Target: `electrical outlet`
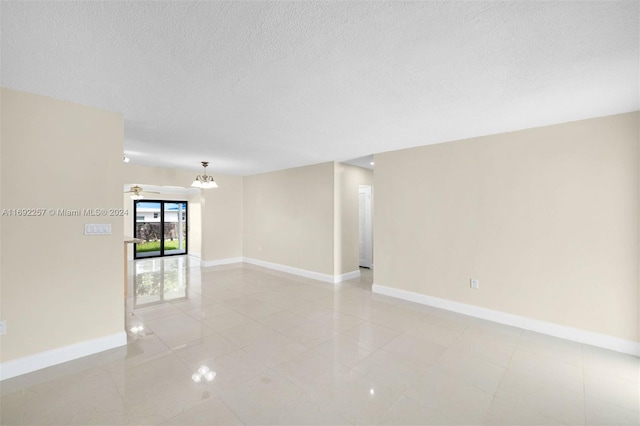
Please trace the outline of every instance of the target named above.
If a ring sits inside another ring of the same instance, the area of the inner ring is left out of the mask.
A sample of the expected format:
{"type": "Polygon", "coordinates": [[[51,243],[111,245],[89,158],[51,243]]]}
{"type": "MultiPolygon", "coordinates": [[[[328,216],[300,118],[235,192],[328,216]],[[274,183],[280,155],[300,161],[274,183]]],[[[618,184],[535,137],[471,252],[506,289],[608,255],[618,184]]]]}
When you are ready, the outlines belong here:
{"type": "Polygon", "coordinates": [[[1,322],[0,320],[0,335],[6,335],[6,320],[2,320],[1,322]]]}
{"type": "Polygon", "coordinates": [[[471,278],[470,281],[470,287],[474,289],[479,289],[479,279],[471,278]]]}

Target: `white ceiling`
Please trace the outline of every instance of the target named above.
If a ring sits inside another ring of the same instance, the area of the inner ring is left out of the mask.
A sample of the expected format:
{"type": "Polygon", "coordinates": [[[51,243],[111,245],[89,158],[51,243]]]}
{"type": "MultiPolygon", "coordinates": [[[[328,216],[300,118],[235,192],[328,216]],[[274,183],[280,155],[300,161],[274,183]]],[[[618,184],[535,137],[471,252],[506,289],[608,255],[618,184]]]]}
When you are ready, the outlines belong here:
{"type": "Polygon", "coordinates": [[[639,109],[639,1],[339,2],[110,2],[1,2],[1,82],[3,86],[122,112],[125,118],[125,150],[133,163],[200,170],[200,161],[209,160],[211,172],[243,175],[333,160],[346,160],[391,150],[635,110],[639,109]]]}
{"type": "Polygon", "coordinates": [[[373,154],[365,156],[356,158],[345,161],[346,163],[357,166],[362,168],[366,168],[372,170],[374,169],[374,158],[373,154]]]}

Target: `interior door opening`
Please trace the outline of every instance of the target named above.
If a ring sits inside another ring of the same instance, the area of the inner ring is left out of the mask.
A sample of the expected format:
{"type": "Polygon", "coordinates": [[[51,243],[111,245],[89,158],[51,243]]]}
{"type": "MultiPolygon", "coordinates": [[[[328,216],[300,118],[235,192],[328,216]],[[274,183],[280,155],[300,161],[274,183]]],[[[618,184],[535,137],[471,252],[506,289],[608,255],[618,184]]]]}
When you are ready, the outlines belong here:
{"type": "Polygon", "coordinates": [[[134,205],[134,237],[142,239],[145,243],[135,244],[134,253],[134,259],[188,254],[188,201],[142,200],[135,200],[134,205]]]}
{"type": "Polygon", "coordinates": [[[373,231],[372,226],[372,187],[369,185],[359,185],[359,248],[359,263],[360,267],[373,268],[373,246],[372,235],[373,231]]]}

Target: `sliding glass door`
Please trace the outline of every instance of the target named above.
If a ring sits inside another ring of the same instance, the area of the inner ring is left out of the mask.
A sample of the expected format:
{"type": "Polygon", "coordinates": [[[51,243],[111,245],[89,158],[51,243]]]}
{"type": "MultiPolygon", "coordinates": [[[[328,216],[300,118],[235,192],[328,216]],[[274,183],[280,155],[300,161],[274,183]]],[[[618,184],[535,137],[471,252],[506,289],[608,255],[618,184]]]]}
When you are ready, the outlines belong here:
{"type": "Polygon", "coordinates": [[[163,213],[164,211],[164,255],[181,254],[186,254],[187,250],[187,228],[186,224],[187,216],[187,202],[164,202],[163,213]]]}
{"type": "Polygon", "coordinates": [[[175,255],[188,253],[187,234],[188,226],[187,201],[137,200],[134,204],[135,223],[134,228],[134,237],[143,239],[145,243],[135,244],[135,259],[143,258],[175,255]]]}

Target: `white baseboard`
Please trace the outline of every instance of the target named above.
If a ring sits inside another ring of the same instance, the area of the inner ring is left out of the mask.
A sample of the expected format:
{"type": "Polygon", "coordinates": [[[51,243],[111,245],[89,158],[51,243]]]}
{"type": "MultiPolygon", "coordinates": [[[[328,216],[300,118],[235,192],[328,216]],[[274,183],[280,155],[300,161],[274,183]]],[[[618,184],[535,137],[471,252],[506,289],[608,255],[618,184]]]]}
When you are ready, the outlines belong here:
{"type": "Polygon", "coordinates": [[[636,342],[598,333],[534,319],[458,302],[385,286],[373,284],[372,292],[446,310],[486,320],[572,341],[582,343],[640,357],[640,342],[636,342]]]}
{"type": "Polygon", "coordinates": [[[335,281],[334,282],[334,283],[338,283],[349,280],[359,278],[361,274],[359,269],[354,271],[353,271],[339,275],[334,276],[335,281]]]}
{"type": "Polygon", "coordinates": [[[320,281],[331,283],[340,283],[340,282],[360,277],[360,271],[358,270],[353,271],[339,275],[331,275],[302,269],[252,258],[244,257],[238,257],[234,258],[231,258],[200,262],[202,267],[209,267],[237,263],[246,263],[296,275],[320,281]]]}
{"type": "Polygon", "coordinates": [[[15,359],[0,363],[0,381],[69,361],[117,347],[123,346],[127,344],[127,337],[126,332],[122,331],[108,336],[89,340],[58,348],[15,359]]]}
{"type": "Polygon", "coordinates": [[[241,257],[237,257],[233,258],[230,258],[213,260],[209,261],[201,261],[201,267],[211,267],[215,266],[224,265],[243,262],[243,258],[241,257]]]}
{"type": "Polygon", "coordinates": [[[359,270],[339,275],[331,275],[302,269],[252,258],[247,258],[245,257],[243,262],[255,265],[308,278],[334,284],[350,279],[356,278],[360,276],[360,272],[359,270]]]}

